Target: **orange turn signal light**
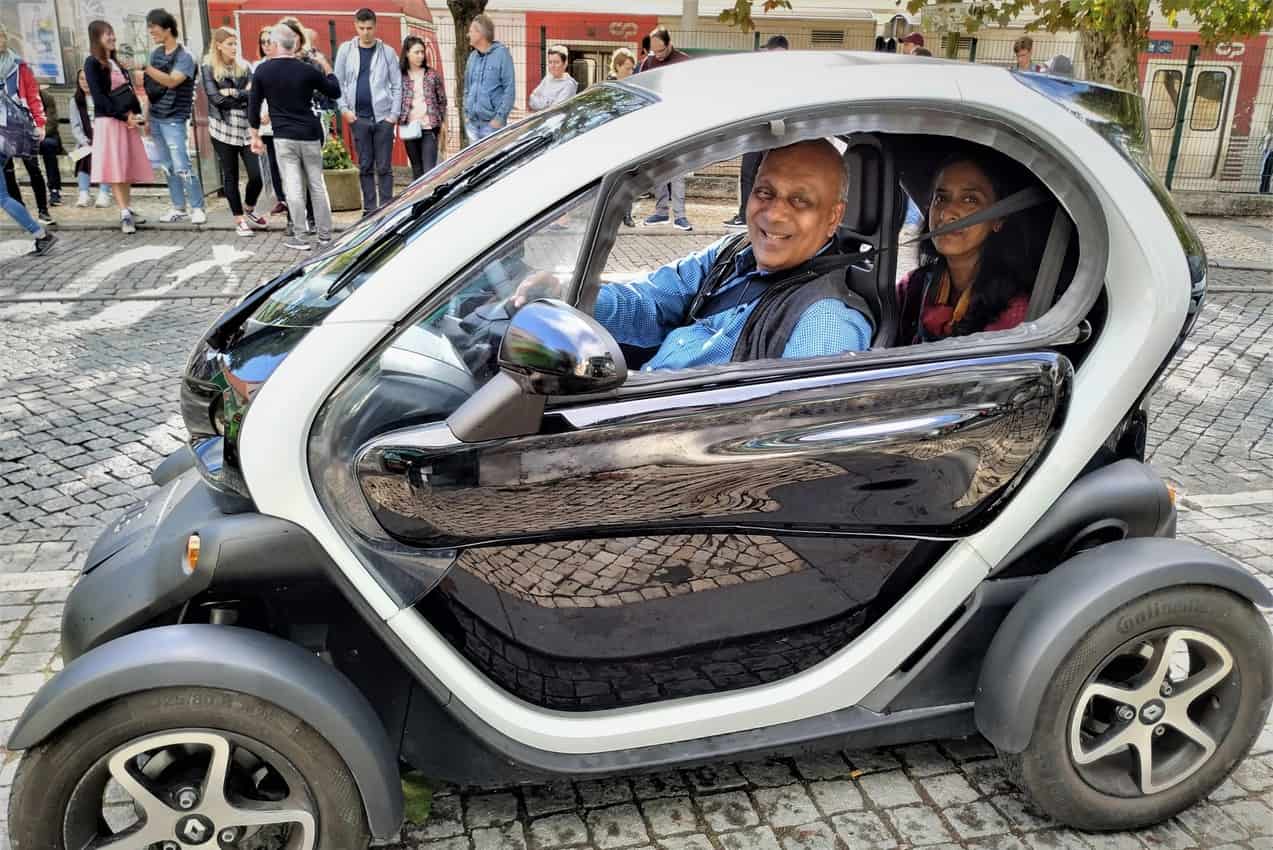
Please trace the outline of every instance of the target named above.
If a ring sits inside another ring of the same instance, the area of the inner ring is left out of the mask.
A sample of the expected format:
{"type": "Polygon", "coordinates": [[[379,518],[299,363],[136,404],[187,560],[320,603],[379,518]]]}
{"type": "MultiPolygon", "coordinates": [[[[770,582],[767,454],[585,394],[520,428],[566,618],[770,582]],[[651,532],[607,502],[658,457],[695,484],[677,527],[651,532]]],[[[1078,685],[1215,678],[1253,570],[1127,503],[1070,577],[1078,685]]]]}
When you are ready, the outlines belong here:
{"type": "Polygon", "coordinates": [[[1170,503],[1174,506],[1177,501],[1177,490],[1172,484],[1166,484],[1166,488],[1169,496],[1170,503]]]}
{"type": "Polygon", "coordinates": [[[188,539],[185,555],[182,564],[182,569],[185,575],[192,575],[196,569],[201,549],[201,542],[198,534],[191,534],[188,539]]]}

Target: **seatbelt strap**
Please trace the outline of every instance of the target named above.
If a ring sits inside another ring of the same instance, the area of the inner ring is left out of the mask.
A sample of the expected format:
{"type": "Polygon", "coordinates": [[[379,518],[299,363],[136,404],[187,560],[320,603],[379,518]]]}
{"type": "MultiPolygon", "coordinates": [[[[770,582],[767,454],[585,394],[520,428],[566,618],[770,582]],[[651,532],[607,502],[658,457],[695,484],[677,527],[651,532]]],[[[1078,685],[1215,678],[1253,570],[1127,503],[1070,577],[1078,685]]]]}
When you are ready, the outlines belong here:
{"type": "Polygon", "coordinates": [[[1059,204],[1054,215],[1047,242],[1036,277],[1028,306],[1026,320],[1031,321],[1038,319],[1051,307],[1069,243],[1071,231],[1071,222],[1059,204]]]}
{"type": "Polygon", "coordinates": [[[1005,197],[983,210],[915,237],[901,244],[912,244],[960,230],[972,226],[1020,212],[1042,204],[1051,200],[1050,195],[1039,187],[1031,186],[1005,197]]]}

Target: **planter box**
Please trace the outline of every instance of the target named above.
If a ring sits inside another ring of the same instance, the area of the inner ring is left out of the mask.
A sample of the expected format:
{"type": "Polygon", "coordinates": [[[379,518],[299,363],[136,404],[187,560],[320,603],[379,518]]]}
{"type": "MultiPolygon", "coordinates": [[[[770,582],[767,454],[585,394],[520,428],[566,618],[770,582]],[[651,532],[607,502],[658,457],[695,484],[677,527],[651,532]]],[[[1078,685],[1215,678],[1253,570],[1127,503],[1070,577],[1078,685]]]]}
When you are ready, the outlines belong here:
{"type": "Polygon", "coordinates": [[[324,170],[323,175],[329,197],[331,208],[334,212],[347,211],[356,211],[362,209],[362,200],[359,179],[359,170],[355,168],[334,170],[324,170]]]}

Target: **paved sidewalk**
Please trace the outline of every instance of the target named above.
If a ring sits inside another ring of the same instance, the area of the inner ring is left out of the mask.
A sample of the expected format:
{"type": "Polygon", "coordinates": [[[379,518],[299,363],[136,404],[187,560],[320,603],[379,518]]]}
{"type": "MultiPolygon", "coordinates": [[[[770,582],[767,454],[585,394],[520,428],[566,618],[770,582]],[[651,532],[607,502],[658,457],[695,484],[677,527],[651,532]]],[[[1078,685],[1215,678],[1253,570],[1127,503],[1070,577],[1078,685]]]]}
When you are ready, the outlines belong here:
{"type": "MultiPolygon", "coordinates": [[[[4,738],[38,686],[62,665],[57,650],[62,605],[87,546],[123,507],[150,492],[149,469],[183,440],[176,385],[194,337],[240,294],[295,260],[276,233],[237,242],[230,233],[144,232],[126,243],[111,231],[68,231],[55,258],[18,257],[13,233],[0,233],[0,733],[4,738]]],[[[1031,808],[998,767],[987,744],[979,739],[771,761],[480,794],[441,788],[429,823],[406,829],[395,847],[413,850],[784,850],[899,850],[922,847],[973,850],[1273,850],[1273,724],[1267,724],[1253,754],[1207,802],[1152,830],[1096,837],[1058,828],[1031,808]]],[[[1214,268],[1212,294],[1198,327],[1154,394],[1150,453],[1157,468],[1182,489],[1180,535],[1228,553],[1273,587],[1273,439],[1273,274],[1214,268]]],[[[689,236],[646,230],[624,237],[624,263],[645,268],[685,249],[689,236]]],[[[4,847],[8,797],[18,757],[5,753],[0,771],[0,848],[4,847]]]]}

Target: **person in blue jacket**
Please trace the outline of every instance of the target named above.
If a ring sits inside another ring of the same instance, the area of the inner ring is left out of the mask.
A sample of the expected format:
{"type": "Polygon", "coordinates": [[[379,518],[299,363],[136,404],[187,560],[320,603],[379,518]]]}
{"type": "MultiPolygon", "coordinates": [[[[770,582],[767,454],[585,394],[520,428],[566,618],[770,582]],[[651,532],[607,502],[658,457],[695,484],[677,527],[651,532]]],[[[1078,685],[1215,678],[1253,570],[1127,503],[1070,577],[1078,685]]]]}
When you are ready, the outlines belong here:
{"type": "Polygon", "coordinates": [[[506,124],[515,101],[515,80],[512,56],[502,43],[494,40],[494,23],[488,15],[477,15],[470,25],[468,35],[473,51],[468,57],[465,74],[464,117],[467,134],[470,143],[486,138],[506,124]]]}

